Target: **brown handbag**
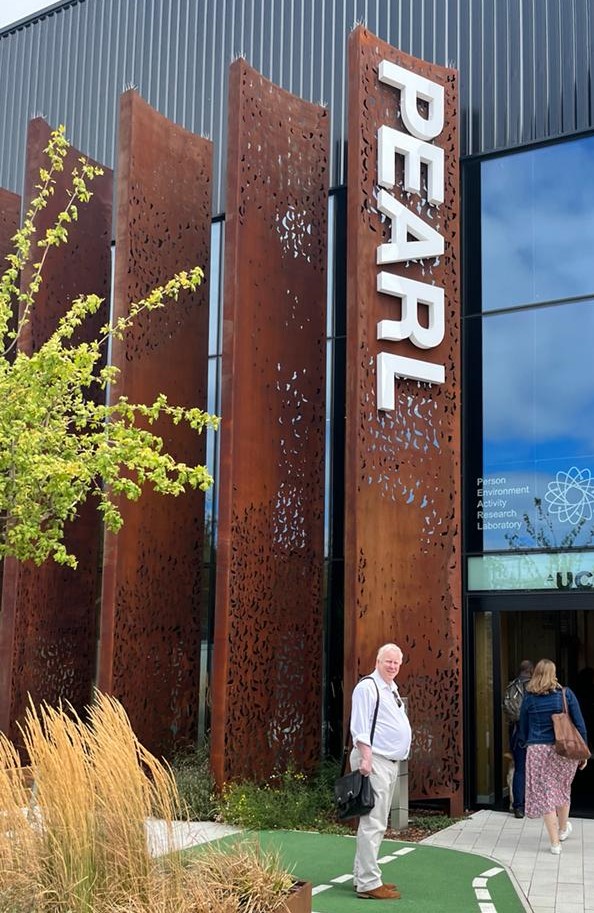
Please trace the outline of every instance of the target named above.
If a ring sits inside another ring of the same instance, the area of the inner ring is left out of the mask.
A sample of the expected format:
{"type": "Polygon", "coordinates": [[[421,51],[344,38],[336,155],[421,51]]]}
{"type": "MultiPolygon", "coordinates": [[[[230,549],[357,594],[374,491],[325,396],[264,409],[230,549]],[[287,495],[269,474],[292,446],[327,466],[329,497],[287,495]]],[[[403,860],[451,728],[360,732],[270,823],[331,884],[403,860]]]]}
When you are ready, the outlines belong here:
{"type": "Polygon", "coordinates": [[[552,719],[555,737],[555,751],[563,757],[574,760],[587,760],[592,755],[569,715],[565,688],[562,688],[563,712],[552,713],[552,719]]]}

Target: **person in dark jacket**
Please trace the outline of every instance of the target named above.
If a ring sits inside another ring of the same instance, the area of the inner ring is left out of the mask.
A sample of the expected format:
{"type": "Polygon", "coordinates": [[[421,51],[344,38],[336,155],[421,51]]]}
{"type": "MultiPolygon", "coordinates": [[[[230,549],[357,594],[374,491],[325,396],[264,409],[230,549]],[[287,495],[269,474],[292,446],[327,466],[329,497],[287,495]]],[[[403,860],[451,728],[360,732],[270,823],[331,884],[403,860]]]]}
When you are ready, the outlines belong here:
{"type": "Polygon", "coordinates": [[[514,769],[512,785],[513,807],[513,813],[516,818],[524,818],[524,813],[526,746],[520,743],[518,736],[521,706],[527,685],[532,675],[534,667],[532,660],[523,660],[520,665],[518,676],[507,686],[504,697],[503,706],[504,711],[509,721],[509,742],[514,764],[514,769]]]}
{"type": "MultiPolygon", "coordinates": [[[[521,743],[527,745],[526,774],[525,815],[529,818],[543,817],[549,838],[551,853],[560,855],[562,842],[570,836],[572,828],[569,818],[571,787],[578,765],[582,770],[587,762],[568,759],[556,753],[554,746],[555,738],[551,714],[563,711],[562,691],[556,677],[556,666],[550,659],[540,659],[526,688],[521,707],[518,736],[521,743]]],[[[568,711],[574,724],[586,742],[587,735],[583,717],[576,697],[570,689],[566,688],[568,711]]]]}

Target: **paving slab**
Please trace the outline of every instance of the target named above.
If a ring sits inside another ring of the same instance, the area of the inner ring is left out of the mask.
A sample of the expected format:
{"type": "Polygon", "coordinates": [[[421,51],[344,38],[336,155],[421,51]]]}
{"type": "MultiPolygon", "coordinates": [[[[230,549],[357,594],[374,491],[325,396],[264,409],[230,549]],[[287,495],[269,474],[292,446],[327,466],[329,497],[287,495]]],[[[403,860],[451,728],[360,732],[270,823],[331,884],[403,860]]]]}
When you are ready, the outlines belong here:
{"type": "Polygon", "coordinates": [[[482,810],[422,841],[422,844],[473,852],[489,857],[505,866],[514,879],[523,897],[526,909],[535,913],[594,913],[594,820],[572,818],[573,830],[571,837],[563,843],[561,856],[550,855],[548,838],[542,819],[517,819],[505,812],[482,810]]]}

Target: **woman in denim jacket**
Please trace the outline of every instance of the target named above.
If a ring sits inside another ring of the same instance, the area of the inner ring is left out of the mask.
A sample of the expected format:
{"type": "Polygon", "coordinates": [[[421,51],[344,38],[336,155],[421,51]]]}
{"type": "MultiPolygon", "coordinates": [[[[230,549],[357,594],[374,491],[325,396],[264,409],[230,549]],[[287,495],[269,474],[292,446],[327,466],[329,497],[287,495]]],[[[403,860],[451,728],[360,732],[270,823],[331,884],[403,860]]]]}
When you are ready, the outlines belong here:
{"type": "MultiPolygon", "coordinates": [[[[565,758],[556,753],[554,746],[555,738],[551,714],[563,711],[561,687],[556,678],[556,666],[551,660],[541,659],[536,666],[531,680],[527,683],[525,695],[521,707],[518,735],[519,741],[527,746],[525,814],[530,818],[543,817],[550,841],[550,851],[557,856],[561,851],[561,842],[568,838],[573,828],[568,820],[570,803],[571,785],[578,766],[583,769],[587,763],[565,758]]],[[[569,714],[585,742],[587,737],[584,721],[577,699],[571,690],[567,687],[566,694],[569,714]]]]}

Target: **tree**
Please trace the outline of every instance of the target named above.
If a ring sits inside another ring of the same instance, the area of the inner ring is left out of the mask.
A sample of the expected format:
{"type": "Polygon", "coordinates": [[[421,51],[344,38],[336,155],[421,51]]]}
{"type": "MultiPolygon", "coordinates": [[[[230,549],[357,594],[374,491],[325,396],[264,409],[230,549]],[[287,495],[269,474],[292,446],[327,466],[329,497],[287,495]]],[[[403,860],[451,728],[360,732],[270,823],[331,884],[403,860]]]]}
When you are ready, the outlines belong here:
{"type": "Polygon", "coordinates": [[[190,487],[205,490],[213,483],[206,466],[180,463],[164,450],[163,441],[150,427],[161,417],[168,416],[173,423],[186,422],[197,431],[218,427],[218,418],[198,409],[171,405],[163,394],[150,404],[132,404],[123,396],[106,398],[107,387],[117,384],[118,369],[103,363],[102,355],[110,339],[122,339],[140,312],[158,309],[178,299],[181,292],[194,293],[204,277],[199,266],[180,273],[139,301],[131,304],[125,316],[105,326],[92,342],[75,343],[75,334],[86,318],[97,312],[103,300],[94,294],[75,298],[50,337],[35,353],[19,350],[19,340],[29,318],[42,282],[45,262],[50,248],[67,243],[71,224],[77,220],[78,207],[92,197],[89,186],[101,170],[82,157],[72,172],[67,201],[53,226],[36,239],[36,218],[55,191],[56,175],[62,171],[69,146],[63,126],[52,133],[47,149],[48,167],[41,169],[36,194],[14,239],[14,252],[7,257],[9,265],[0,280],[0,555],[40,563],[49,558],[76,568],[76,558],[64,546],[64,529],[88,496],[95,496],[107,530],[117,532],[122,524],[119,499],[138,500],[146,483],[160,493],[177,496],[190,487]],[[27,266],[27,281],[22,275],[27,266]]]}

